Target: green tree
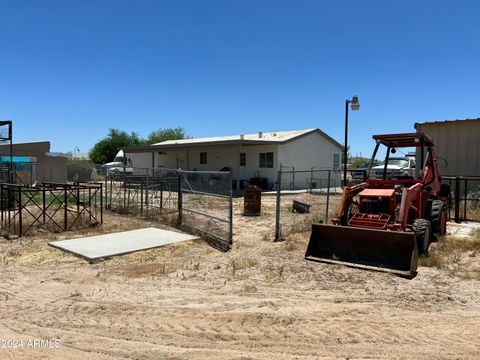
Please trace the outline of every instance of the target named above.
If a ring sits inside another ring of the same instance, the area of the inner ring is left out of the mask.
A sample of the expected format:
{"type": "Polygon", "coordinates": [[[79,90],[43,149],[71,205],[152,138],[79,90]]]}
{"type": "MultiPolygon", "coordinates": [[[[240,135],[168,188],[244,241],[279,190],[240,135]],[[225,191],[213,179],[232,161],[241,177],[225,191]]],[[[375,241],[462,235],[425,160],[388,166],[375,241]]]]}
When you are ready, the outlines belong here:
{"type": "Polygon", "coordinates": [[[365,164],[369,162],[369,158],[357,157],[352,159],[352,167],[355,168],[360,168],[365,165],[365,164]]]}
{"type": "Polygon", "coordinates": [[[185,135],[185,130],[180,127],[172,128],[160,129],[152,131],[148,136],[145,142],[149,145],[152,144],[162,142],[168,140],[173,140],[184,139],[188,136],[185,135]]]}
{"type": "Polygon", "coordinates": [[[94,163],[101,164],[112,161],[117,153],[120,147],[136,146],[144,143],[144,141],[137,133],[133,132],[129,135],[127,132],[116,129],[109,129],[108,135],[104,138],[97,142],[89,153],[89,157],[94,163]]]}

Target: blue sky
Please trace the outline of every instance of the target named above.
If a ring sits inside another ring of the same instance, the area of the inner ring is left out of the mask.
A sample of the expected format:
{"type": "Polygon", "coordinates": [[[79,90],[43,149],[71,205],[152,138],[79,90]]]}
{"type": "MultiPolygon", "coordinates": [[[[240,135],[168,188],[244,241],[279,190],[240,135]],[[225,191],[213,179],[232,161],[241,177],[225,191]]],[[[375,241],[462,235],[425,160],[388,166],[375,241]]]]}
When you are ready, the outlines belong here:
{"type": "Polygon", "coordinates": [[[354,153],[371,151],[371,134],[411,131],[416,121],[480,117],[480,29],[477,25],[480,1],[236,1],[232,0],[152,1],[86,1],[0,1],[0,119],[14,120],[14,135],[17,141],[51,140],[53,151],[71,151],[76,146],[85,152],[112,127],[147,135],[152,129],[183,126],[189,135],[197,137],[318,127],[343,143],[344,99],[357,93],[360,98],[362,108],[350,116],[350,142],[354,153]]]}

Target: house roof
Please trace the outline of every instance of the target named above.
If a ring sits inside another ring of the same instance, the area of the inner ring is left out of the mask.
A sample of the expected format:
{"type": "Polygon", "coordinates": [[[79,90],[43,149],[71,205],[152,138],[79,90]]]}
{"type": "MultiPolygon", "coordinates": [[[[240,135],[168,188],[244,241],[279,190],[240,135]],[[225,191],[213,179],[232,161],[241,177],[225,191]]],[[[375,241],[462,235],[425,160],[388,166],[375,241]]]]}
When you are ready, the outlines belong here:
{"type": "Polygon", "coordinates": [[[430,124],[440,124],[456,122],[478,121],[480,121],[480,118],[470,118],[472,119],[466,118],[468,119],[464,119],[446,120],[435,121],[417,122],[415,123],[414,127],[417,128],[417,125],[430,124]]]}
{"type": "Polygon", "coordinates": [[[196,138],[176,140],[169,140],[147,146],[123,148],[123,149],[131,151],[150,150],[153,148],[170,148],[195,146],[218,145],[227,145],[231,144],[250,145],[279,144],[285,143],[309,134],[317,132],[340,148],[343,146],[318,128],[311,128],[311,129],[270,132],[260,132],[253,134],[249,134],[226,136],[216,137],[196,138]]]}
{"type": "MultiPolygon", "coordinates": [[[[39,141],[20,142],[15,142],[12,144],[13,146],[30,145],[50,145],[50,141],[46,140],[41,140],[39,141]]],[[[6,143],[1,143],[0,146],[10,146],[10,144],[5,142],[6,143]]]]}

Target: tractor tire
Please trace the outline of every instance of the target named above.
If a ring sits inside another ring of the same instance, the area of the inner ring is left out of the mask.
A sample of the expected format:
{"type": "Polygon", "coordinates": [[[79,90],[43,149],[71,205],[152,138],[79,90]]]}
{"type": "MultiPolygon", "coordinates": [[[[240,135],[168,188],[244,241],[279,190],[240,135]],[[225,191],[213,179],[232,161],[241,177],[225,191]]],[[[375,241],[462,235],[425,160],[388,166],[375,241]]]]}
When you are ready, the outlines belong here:
{"type": "Polygon", "coordinates": [[[426,254],[430,245],[432,236],[431,229],[431,224],[429,220],[425,219],[416,219],[413,224],[413,228],[412,229],[415,234],[418,250],[419,255],[426,254]]]}
{"type": "Polygon", "coordinates": [[[437,242],[440,236],[444,235],[446,232],[446,223],[447,217],[446,208],[444,202],[440,200],[433,200],[431,207],[430,216],[431,227],[432,233],[432,241],[437,242]]]}

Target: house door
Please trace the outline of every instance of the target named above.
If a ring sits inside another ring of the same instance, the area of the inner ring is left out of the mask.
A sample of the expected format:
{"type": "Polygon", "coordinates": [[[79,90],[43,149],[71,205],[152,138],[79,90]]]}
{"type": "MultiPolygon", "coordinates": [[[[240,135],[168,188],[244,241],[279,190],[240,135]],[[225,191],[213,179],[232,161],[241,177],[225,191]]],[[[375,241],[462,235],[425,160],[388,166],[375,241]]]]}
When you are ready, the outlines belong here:
{"type": "Polygon", "coordinates": [[[185,154],[183,153],[177,153],[177,170],[178,168],[182,169],[186,169],[185,162],[185,154]]]}

